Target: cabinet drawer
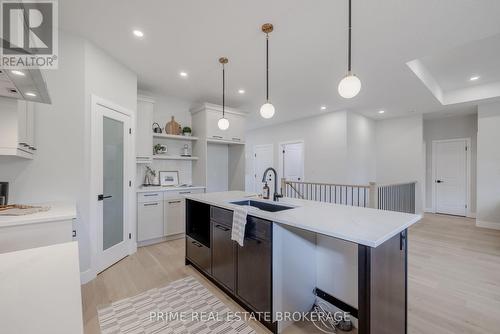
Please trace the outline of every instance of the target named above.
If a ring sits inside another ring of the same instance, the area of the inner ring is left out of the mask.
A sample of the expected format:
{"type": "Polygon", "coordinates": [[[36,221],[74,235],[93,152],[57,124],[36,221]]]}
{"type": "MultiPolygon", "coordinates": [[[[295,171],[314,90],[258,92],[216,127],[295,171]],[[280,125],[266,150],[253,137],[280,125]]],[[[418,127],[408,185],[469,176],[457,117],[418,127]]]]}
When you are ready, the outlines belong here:
{"type": "Polygon", "coordinates": [[[165,192],[164,197],[165,199],[182,198],[183,198],[183,196],[191,194],[203,193],[204,191],[204,189],[184,189],[186,190],[167,191],[165,192]]]}
{"type": "Polygon", "coordinates": [[[137,198],[138,202],[139,203],[150,202],[159,201],[163,200],[163,192],[148,192],[146,193],[139,193],[137,198]]]}
{"type": "Polygon", "coordinates": [[[210,274],[211,274],[211,253],[210,249],[192,238],[187,236],[186,239],[186,256],[189,260],[195,264],[201,269],[210,274]]]}
{"type": "Polygon", "coordinates": [[[245,237],[254,238],[265,241],[271,241],[272,235],[271,236],[272,226],[272,222],[251,216],[247,216],[247,222],[245,230],[245,237]]]}
{"type": "Polygon", "coordinates": [[[211,219],[219,223],[229,227],[232,227],[233,214],[233,211],[224,209],[217,207],[212,206],[211,209],[211,219]]]}

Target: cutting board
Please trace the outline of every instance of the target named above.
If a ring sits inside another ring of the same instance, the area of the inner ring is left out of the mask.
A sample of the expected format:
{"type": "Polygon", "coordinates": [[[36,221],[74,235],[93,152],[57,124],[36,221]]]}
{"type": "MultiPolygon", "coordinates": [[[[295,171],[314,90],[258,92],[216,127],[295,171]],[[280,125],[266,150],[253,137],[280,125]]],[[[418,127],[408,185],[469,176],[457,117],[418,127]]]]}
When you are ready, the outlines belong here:
{"type": "Polygon", "coordinates": [[[165,129],[166,134],[179,135],[181,134],[181,125],[175,121],[174,116],[172,116],[171,119],[171,121],[166,124],[165,129]]]}

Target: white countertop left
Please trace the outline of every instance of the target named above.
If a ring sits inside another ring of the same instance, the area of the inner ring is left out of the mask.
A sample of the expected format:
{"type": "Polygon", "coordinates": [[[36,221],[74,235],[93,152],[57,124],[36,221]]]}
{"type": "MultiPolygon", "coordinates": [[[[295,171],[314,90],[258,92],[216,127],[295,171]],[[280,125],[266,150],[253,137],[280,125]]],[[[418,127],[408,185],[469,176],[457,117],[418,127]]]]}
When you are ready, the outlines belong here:
{"type": "Polygon", "coordinates": [[[83,334],[82,308],[78,250],[77,241],[49,246],[0,254],[0,321],[2,333],[73,334],[83,334]]]}
{"type": "Polygon", "coordinates": [[[48,202],[50,203],[42,203],[30,204],[28,205],[43,206],[50,206],[50,211],[40,212],[33,214],[18,216],[0,216],[0,228],[5,227],[21,225],[42,223],[75,219],[77,215],[76,207],[75,203],[48,202]]]}

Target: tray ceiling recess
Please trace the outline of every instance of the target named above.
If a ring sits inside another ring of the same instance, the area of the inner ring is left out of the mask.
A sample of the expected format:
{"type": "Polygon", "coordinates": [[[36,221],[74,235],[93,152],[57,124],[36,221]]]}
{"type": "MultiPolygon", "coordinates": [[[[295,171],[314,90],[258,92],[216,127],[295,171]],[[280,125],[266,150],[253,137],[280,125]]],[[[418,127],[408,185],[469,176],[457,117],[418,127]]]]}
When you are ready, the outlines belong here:
{"type": "Polygon", "coordinates": [[[488,38],[474,41],[440,53],[413,60],[406,64],[431,92],[442,105],[448,105],[482,100],[500,97],[500,34],[488,38]]]}

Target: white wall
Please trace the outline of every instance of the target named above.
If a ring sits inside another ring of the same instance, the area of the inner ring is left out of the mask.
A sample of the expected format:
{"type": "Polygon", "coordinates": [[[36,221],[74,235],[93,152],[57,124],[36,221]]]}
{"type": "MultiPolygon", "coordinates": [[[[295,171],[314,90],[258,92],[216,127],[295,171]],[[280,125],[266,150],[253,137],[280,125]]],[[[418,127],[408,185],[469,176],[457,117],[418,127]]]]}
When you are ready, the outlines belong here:
{"type": "Polygon", "coordinates": [[[367,184],[372,181],[376,181],[376,143],[375,145],[376,132],[375,121],[353,112],[347,112],[347,158],[349,178],[349,182],[353,184],[367,184]]]}
{"type": "Polygon", "coordinates": [[[74,35],[61,31],[59,35],[59,69],[45,71],[47,84],[52,101],[51,105],[35,104],[35,133],[37,152],[35,159],[29,160],[14,158],[0,157],[0,180],[10,182],[10,202],[29,203],[55,201],[76,202],[78,214],[77,223],[77,237],[79,242],[80,262],[81,272],[90,268],[91,251],[89,214],[90,184],[89,180],[90,162],[89,156],[90,148],[90,94],[94,94],[134,111],[136,110],[137,79],[135,74],[118,63],[112,58],[91,44],[74,35]]]}
{"type": "Polygon", "coordinates": [[[500,142],[500,103],[479,105],[478,110],[477,159],[477,225],[479,226],[500,229],[500,150],[499,146],[500,142]]]}
{"type": "MultiPolygon", "coordinates": [[[[55,70],[48,70],[44,72],[52,101],[52,105],[40,104],[35,104],[35,135],[37,150],[35,159],[29,160],[14,158],[0,158],[0,180],[10,181],[11,196],[8,202],[15,203],[29,203],[59,201],[78,203],[77,207],[78,213],[77,226],[83,225],[81,203],[88,197],[84,189],[88,183],[83,177],[85,169],[84,148],[85,119],[84,98],[84,40],[60,31],[59,38],[59,68],[55,70]]],[[[88,265],[88,235],[79,230],[77,235],[80,246],[80,266],[83,271],[88,265]]]]}
{"type": "MultiPolygon", "coordinates": [[[[85,85],[84,89],[85,107],[85,137],[84,142],[85,170],[84,179],[88,181],[84,191],[87,196],[81,201],[82,213],[82,223],[80,227],[88,239],[80,238],[81,262],[81,268],[85,270],[90,269],[92,256],[97,250],[97,226],[90,221],[90,200],[95,194],[91,194],[90,181],[91,160],[90,155],[90,116],[92,111],[91,99],[93,95],[103,99],[128,110],[132,113],[131,125],[133,134],[135,135],[135,121],[137,106],[137,75],[90,42],[86,41],[84,50],[85,68],[85,85]]],[[[131,210],[131,231],[134,241],[136,232],[136,202],[135,192],[130,200],[131,210]]],[[[136,166],[135,161],[130,161],[132,182],[135,186],[136,166]]],[[[135,140],[132,139],[132,152],[135,152],[135,140]]]]}
{"type": "Polygon", "coordinates": [[[471,147],[469,151],[471,155],[471,213],[476,213],[476,169],[477,159],[476,155],[477,149],[477,114],[473,115],[467,115],[448,117],[438,119],[424,120],[423,131],[423,138],[426,145],[426,150],[425,199],[425,208],[430,210],[433,206],[433,202],[432,189],[433,185],[432,172],[432,140],[442,140],[464,138],[471,138],[471,147]]]}
{"type": "Polygon", "coordinates": [[[422,115],[418,115],[409,117],[376,121],[376,182],[384,184],[405,182],[412,181],[417,181],[416,208],[417,212],[423,212],[423,182],[424,176],[423,141],[423,122],[422,115]]]}

